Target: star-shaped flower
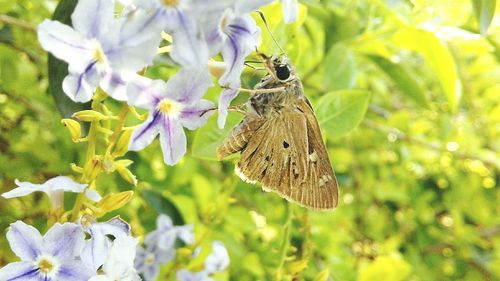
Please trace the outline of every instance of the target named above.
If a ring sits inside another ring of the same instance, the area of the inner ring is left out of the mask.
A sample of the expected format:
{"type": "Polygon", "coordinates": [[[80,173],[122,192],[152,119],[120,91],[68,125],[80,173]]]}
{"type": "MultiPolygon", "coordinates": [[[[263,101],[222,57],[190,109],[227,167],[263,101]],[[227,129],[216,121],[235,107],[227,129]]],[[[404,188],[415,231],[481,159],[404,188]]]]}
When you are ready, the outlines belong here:
{"type": "Polygon", "coordinates": [[[80,226],[72,223],[56,224],[51,227],[43,237],[34,227],[28,225],[21,221],[17,221],[11,225],[7,233],[7,238],[12,250],[22,261],[11,263],[0,269],[0,280],[21,280],[44,281],[86,281],[96,273],[93,270],[85,266],[82,261],[78,259],[84,240],[84,234],[80,226]]]}
{"type": "Polygon", "coordinates": [[[63,81],[63,91],[75,102],[86,102],[91,99],[95,90],[98,85],[114,98],[120,100],[126,100],[126,81],[139,70],[152,63],[152,59],[156,54],[157,47],[161,39],[160,34],[161,30],[154,16],[142,11],[127,14],[119,18],[114,18],[115,8],[115,0],[86,0],[78,2],[71,17],[73,28],[56,21],[45,20],[38,27],[38,38],[43,48],[69,64],[69,73],[63,81]]]}
{"type": "Polygon", "coordinates": [[[141,150],[150,144],[159,133],[160,141],[165,164],[174,165],[182,158],[186,151],[187,142],[183,127],[193,130],[202,126],[206,123],[208,116],[213,113],[214,106],[212,102],[200,98],[212,84],[207,69],[187,69],[183,68],[167,82],[160,80],[152,80],[142,77],[129,85],[129,103],[140,108],[148,109],[150,113],[147,120],[133,132],[129,149],[135,151],[141,150]]]}

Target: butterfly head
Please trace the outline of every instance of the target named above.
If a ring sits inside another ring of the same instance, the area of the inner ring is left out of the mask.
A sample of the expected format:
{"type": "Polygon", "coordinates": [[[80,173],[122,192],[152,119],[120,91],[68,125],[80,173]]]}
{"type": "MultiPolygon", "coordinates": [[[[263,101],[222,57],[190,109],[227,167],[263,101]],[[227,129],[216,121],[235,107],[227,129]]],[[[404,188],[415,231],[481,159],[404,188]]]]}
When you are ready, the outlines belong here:
{"type": "Polygon", "coordinates": [[[295,71],[288,58],[285,54],[277,56],[272,56],[268,57],[262,53],[258,52],[258,54],[264,62],[264,65],[268,72],[268,75],[272,77],[275,82],[279,82],[284,83],[294,80],[296,78],[295,71]]]}

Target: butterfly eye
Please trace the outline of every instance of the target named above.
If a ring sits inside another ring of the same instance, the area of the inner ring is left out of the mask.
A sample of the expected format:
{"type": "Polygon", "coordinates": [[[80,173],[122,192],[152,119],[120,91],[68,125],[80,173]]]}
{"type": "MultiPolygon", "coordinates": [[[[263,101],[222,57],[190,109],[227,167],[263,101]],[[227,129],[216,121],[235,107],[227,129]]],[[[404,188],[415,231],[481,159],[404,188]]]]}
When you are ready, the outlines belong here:
{"type": "Polygon", "coordinates": [[[290,70],[288,66],[286,65],[280,65],[276,66],[276,74],[277,78],[283,81],[287,80],[290,76],[290,70]]]}

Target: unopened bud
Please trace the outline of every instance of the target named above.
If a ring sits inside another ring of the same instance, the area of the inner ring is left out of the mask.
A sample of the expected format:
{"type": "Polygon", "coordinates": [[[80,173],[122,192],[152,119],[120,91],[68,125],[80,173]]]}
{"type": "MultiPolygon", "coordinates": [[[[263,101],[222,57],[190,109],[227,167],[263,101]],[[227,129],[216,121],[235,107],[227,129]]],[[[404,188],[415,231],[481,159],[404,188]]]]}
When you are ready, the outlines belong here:
{"type": "Polygon", "coordinates": [[[327,281],[329,277],[330,273],[330,269],[328,268],[325,269],[319,273],[318,274],[315,278],[314,281],[327,281]]]}
{"type": "Polygon", "coordinates": [[[92,110],[84,110],[74,113],[73,116],[71,116],[81,121],[88,122],[100,121],[101,120],[108,119],[108,117],[99,112],[92,110]]]}
{"type": "Polygon", "coordinates": [[[74,163],[70,163],[70,168],[75,172],[81,174],[84,172],[84,169],[76,164],[74,163]]]}
{"type": "Polygon", "coordinates": [[[124,155],[128,150],[131,137],[131,135],[133,131],[132,129],[126,129],[125,131],[124,129],[116,144],[113,154],[115,157],[119,157],[124,155]]]}
{"type": "Polygon", "coordinates": [[[176,254],[177,254],[179,258],[190,257],[191,257],[193,252],[192,251],[191,249],[184,247],[177,249],[176,254]]]}
{"type": "Polygon", "coordinates": [[[135,175],[127,168],[125,166],[119,165],[115,165],[115,167],[118,172],[123,179],[129,183],[134,185],[135,187],[137,184],[137,179],[135,175]]]}
{"type": "Polygon", "coordinates": [[[102,170],[103,166],[102,165],[102,156],[96,155],[91,160],[87,162],[84,168],[84,176],[86,180],[90,182],[96,178],[102,170]]]}
{"type": "Polygon", "coordinates": [[[100,209],[103,215],[104,214],[120,208],[124,206],[126,204],[131,200],[134,193],[133,191],[124,191],[126,192],[122,192],[115,194],[110,194],[101,199],[97,204],[96,207],[100,209]]]}
{"type": "Polygon", "coordinates": [[[303,259],[290,263],[286,268],[286,272],[291,275],[295,275],[298,273],[303,271],[307,266],[309,261],[307,259],[303,259]]]}
{"type": "Polygon", "coordinates": [[[81,127],[80,123],[72,119],[62,119],[61,122],[68,130],[70,132],[72,140],[75,141],[81,137],[81,127]]]}

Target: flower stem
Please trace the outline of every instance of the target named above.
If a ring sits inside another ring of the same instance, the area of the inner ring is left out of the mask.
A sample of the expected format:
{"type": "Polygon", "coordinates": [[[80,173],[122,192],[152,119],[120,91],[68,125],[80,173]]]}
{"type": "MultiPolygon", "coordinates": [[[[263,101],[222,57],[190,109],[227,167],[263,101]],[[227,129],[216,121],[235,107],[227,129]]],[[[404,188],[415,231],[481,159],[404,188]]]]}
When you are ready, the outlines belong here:
{"type": "Polygon", "coordinates": [[[275,280],[277,281],[281,281],[283,276],[283,268],[287,254],[287,250],[289,246],[290,235],[291,229],[292,216],[293,216],[290,204],[286,202],[285,213],[286,217],[284,225],[284,230],[283,239],[281,244],[279,254],[280,252],[280,258],[278,266],[276,270],[275,280]]]}
{"type": "Polygon", "coordinates": [[[106,153],[110,154],[117,142],[124,125],[127,115],[130,110],[130,107],[125,103],[123,106],[121,111],[118,117],[118,120],[114,131],[110,138],[110,140],[106,153]]]}

